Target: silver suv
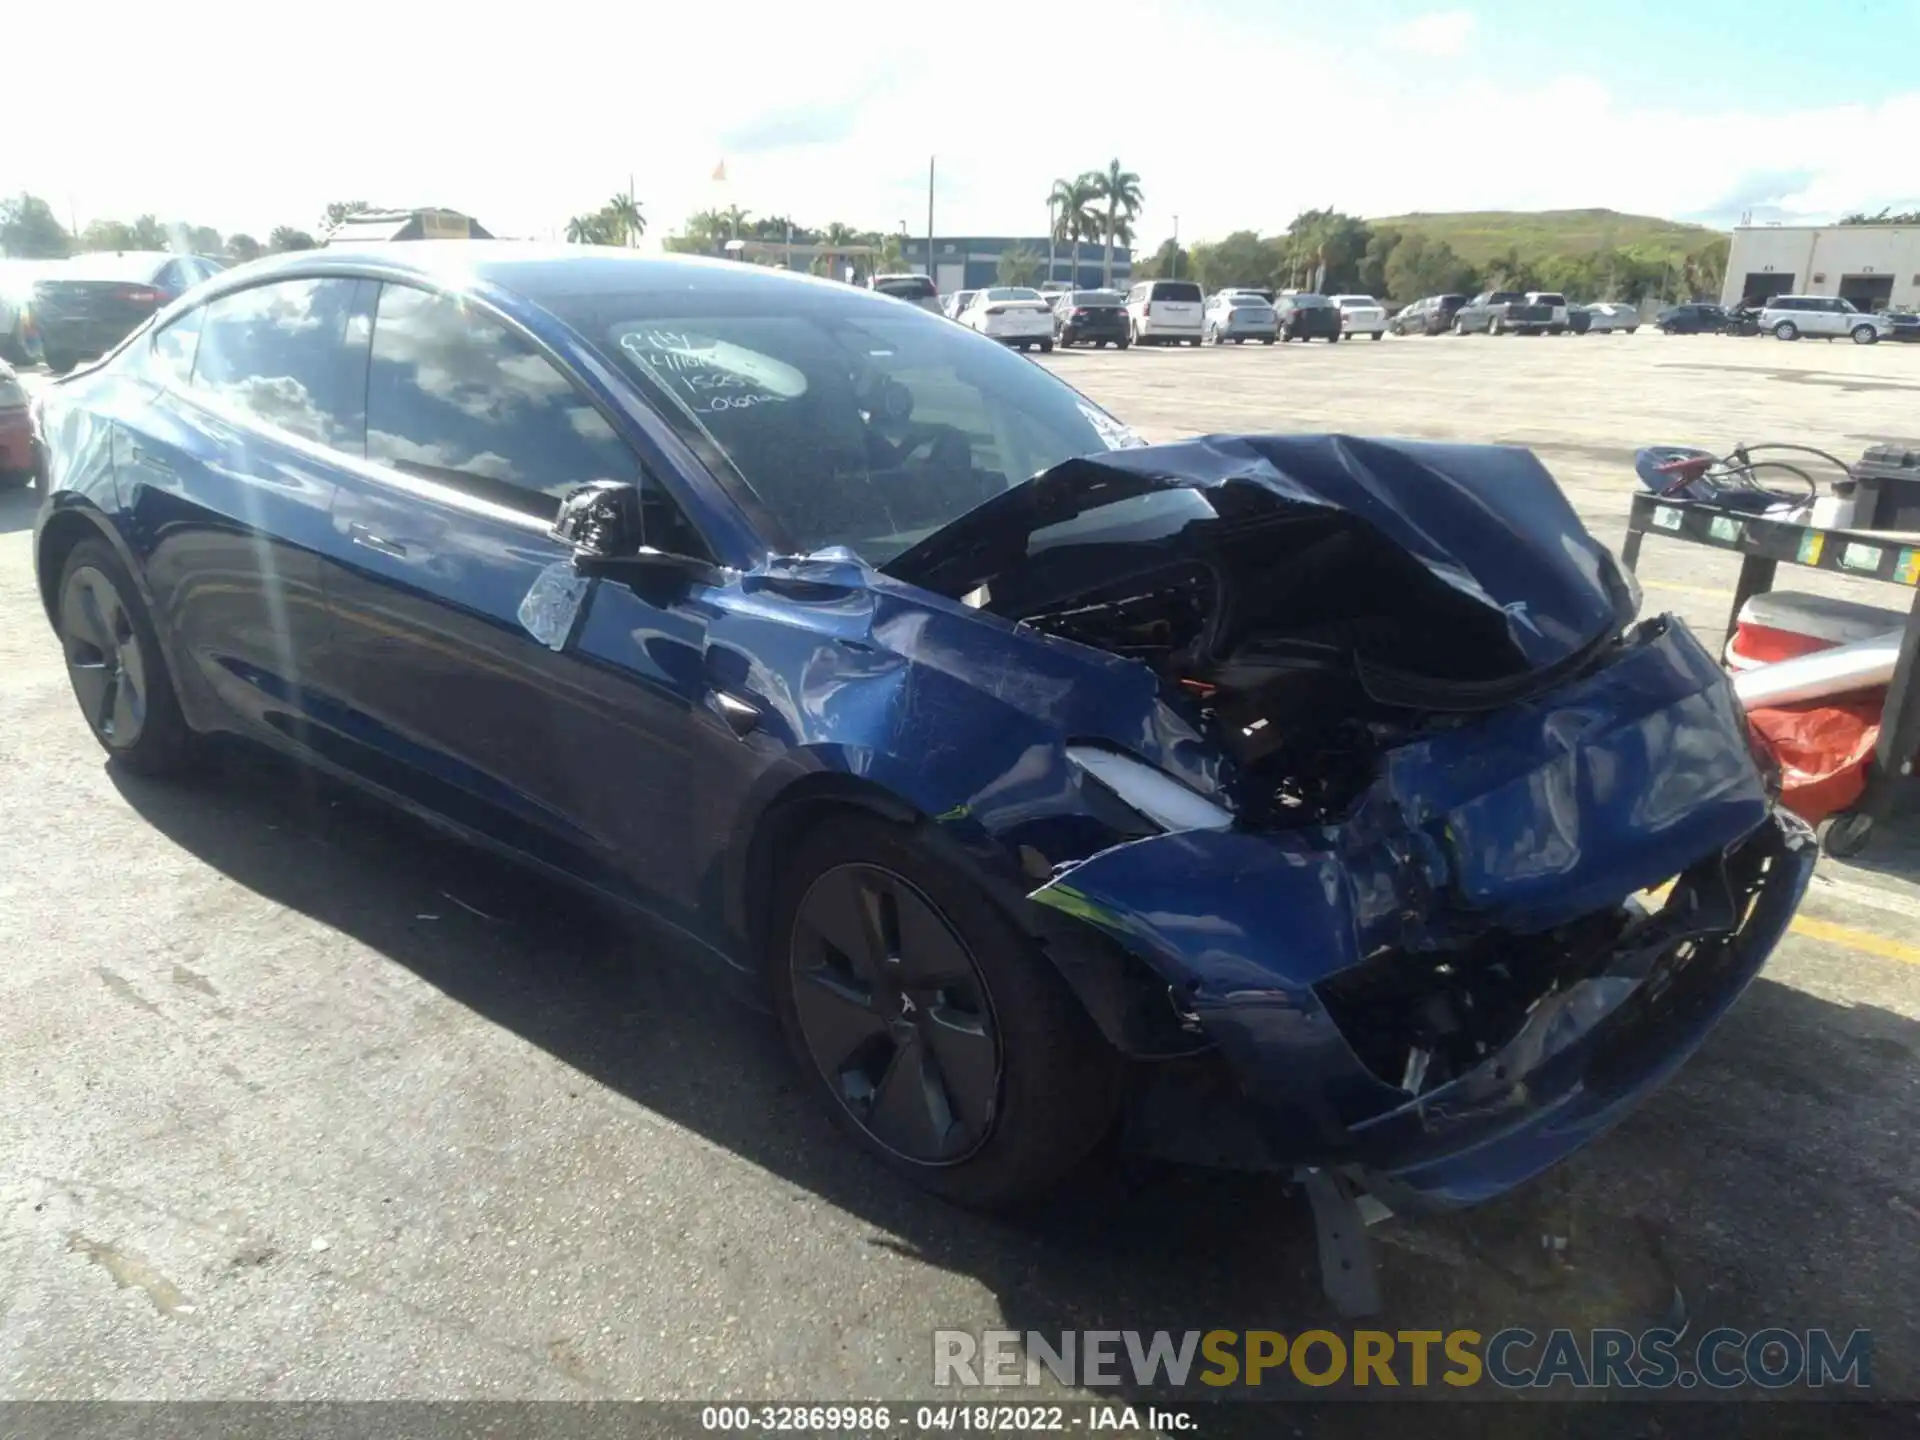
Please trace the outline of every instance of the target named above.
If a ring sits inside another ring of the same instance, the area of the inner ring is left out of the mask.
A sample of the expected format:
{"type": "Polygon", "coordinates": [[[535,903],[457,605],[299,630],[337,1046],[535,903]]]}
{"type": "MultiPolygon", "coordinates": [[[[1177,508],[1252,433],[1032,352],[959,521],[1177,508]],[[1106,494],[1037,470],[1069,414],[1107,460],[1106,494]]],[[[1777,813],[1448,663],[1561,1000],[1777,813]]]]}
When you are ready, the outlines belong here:
{"type": "Polygon", "coordinates": [[[1776,296],[1767,301],[1760,314],[1758,327],[1782,340],[1797,340],[1803,336],[1825,338],[1850,337],[1856,344],[1873,344],[1892,330],[1892,324],[1885,317],[1861,312],[1845,299],[1821,296],[1776,296]]]}

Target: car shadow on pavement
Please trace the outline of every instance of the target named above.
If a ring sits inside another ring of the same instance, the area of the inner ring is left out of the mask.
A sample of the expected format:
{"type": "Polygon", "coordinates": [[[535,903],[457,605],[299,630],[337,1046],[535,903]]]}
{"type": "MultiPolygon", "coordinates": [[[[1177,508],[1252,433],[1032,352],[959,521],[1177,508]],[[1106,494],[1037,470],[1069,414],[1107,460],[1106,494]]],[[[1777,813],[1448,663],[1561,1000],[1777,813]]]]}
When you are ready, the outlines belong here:
{"type": "Polygon", "coordinates": [[[8,478],[0,477],[0,535],[30,529],[34,522],[40,498],[38,489],[8,478]]]}
{"type": "MultiPolygon", "coordinates": [[[[871,1242],[980,1283],[1015,1331],[1344,1328],[1322,1294],[1307,1207],[1275,1178],[1102,1164],[1066,1198],[1020,1220],[981,1218],[917,1193],[848,1146],[797,1084],[774,1021],[642,923],[449,839],[353,791],[247,749],[223,755],[214,774],[191,783],[160,783],[109,770],[126,801],[160,832],[239,884],[356,939],[475,1012],[626,1098],[867,1222],[884,1236],[871,1242]]],[[[1670,1089],[1635,1120],[1547,1179],[1465,1215],[1380,1227],[1384,1316],[1386,1330],[1620,1325],[1635,1330],[1668,1318],[1678,1286],[1694,1324],[1870,1326],[1877,1331],[1878,1382],[1913,1382],[1920,1332],[1906,1302],[1920,1277],[1920,1187],[1903,1141],[1920,1072],[1920,1027],[1879,1007],[1838,1005],[1762,980],[1670,1089]]],[[[1203,1434],[1374,1433],[1406,1422],[1353,1406],[1224,1405],[1203,1434]]],[[[1499,1434],[1658,1433],[1638,1424],[1539,1405],[1503,1408],[1499,1434]]],[[[1417,1425],[1429,1435],[1488,1433],[1485,1411],[1467,1406],[1424,1409],[1417,1425]]],[[[1740,1434],[1735,1406],[1688,1407],[1687,1434],[1740,1434]]],[[[1807,1434],[1853,1433],[1804,1407],[1807,1434]]],[[[1798,1417],[1775,1416],[1768,1434],[1797,1434],[1798,1417]]]]}

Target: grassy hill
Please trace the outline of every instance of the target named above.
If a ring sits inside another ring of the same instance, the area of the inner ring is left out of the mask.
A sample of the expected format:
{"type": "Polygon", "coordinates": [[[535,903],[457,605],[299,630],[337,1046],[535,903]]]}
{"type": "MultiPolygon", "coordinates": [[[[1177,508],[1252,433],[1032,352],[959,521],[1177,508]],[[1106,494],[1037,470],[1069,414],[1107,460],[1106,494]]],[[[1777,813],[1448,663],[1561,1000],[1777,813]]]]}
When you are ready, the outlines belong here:
{"type": "Polygon", "coordinates": [[[1654,217],[1625,214],[1605,209],[1578,210],[1417,213],[1368,220],[1373,227],[1418,232],[1435,241],[1444,241],[1461,258],[1479,266],[1516,249],[1524,256],[1562,255],[1576,257],[1611,248],[1655,246],[1681,254],[1691,252],[1724,232],[1654,217]]]}

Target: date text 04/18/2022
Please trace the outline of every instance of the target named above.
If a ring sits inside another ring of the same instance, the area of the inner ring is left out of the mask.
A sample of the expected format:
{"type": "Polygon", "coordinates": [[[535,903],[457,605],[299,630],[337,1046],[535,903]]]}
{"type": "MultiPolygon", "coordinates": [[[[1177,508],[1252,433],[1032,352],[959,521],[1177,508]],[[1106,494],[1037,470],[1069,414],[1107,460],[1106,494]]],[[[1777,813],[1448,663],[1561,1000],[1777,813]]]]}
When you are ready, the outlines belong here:
{"type": "Polygon", "coordinates": [[[926,1405],[851,1404],[813,1405],[783,1404],[705,1406],[700,1414],[703,1430],[752,1436],[782,1433],[843,1433],[851,1437],[897,1433],[963,1432],[993,1434],[1036,1432],[1132,1432],[1146,1435],[1190,1432],[1196,1427],[1189,1412],[1111,1403],[1010,1405],[942,1403],[926,1405]]]}

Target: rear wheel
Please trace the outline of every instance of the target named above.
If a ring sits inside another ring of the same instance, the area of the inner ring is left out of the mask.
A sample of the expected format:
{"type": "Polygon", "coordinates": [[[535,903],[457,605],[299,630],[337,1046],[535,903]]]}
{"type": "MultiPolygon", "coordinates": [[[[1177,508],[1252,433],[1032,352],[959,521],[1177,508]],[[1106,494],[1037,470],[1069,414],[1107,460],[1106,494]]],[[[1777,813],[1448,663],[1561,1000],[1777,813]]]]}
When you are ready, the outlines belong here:
{"type": "Polygon", "coordinates": [[[89,539],[73,547],[62,569],[56,621],[70,682],[81,711],[98,742],[115,762],[136,773],[159,775],[186,770],[192,759],[192,733],[184,719],[155,633],[131,579],[115,552],[104,540],[89,539]]]}
{"type": "Polygon", "coordinates": [[[1054,348],[1054,342],[1051,340],[1044,340],[1039,343],[1039,347],[1042,353],[1051,353],[1054,348]]]}
{"type": "Polygon", "coordinates": [[[1117,1109],[1119,1063],[1048,960],[979,887],[916,832],[873,817],[849,813],[819,824],[790,852],[776,892],[767,961],[782,1028],[810,1088],[840,1128],[869,1153],[923,1187],[965,1204],[997,1207],[1035,1196],[1074,1170],[1107,1134],[1117,1109]]]}
{"type": "Polygon", "coordinates": [[[1263,336],[1260,341],[1264,345],[1274,345],[1276,336],[1263,336]]]}
{"type": "Polygon", "coordinates": [[[1123,350],[1128,349],[1131,343],[1130,339],[1123,338],[1115,342],[1118,349],[1123,350]]]}
{"type": "Polygon", "coordinates": [[[1370,336],[1371,340],[1377,342],[1381,340],[1383,335],[1383,331],[1373,331],[1370,336]]]}

